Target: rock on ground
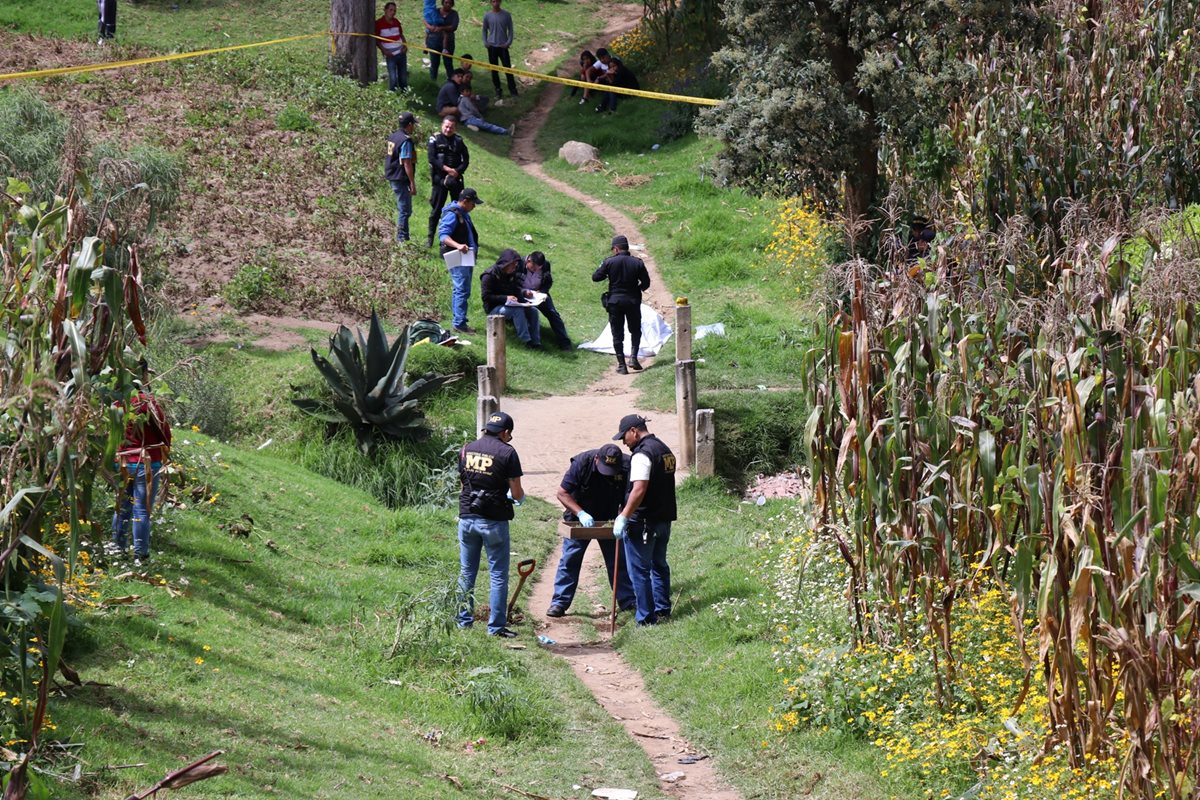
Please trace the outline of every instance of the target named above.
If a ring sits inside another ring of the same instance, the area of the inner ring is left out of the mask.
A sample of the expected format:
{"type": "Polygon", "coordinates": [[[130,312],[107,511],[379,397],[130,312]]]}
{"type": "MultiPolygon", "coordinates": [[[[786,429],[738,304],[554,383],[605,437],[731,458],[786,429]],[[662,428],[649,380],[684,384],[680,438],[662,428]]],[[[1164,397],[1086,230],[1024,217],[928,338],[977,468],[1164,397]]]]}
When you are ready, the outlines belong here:
{"type": "Polygon", "coordinates": [[[559,148],[559,156],[575,167],[582,166],[599,159],[599,150],[593,146],[586,143],[575,141],[568,141],[559,148]]]}

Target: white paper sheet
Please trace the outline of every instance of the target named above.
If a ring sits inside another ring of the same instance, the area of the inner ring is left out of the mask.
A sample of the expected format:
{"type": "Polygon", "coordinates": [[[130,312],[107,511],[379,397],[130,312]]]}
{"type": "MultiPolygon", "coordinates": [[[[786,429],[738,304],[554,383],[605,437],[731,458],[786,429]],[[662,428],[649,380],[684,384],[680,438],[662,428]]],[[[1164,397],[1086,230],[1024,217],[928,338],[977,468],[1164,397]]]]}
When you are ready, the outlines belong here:
{"type": "Polygon", "coordinates": [[[466,253],[456,250],[451,250],[442,255],[448,269],[450,269],[461,266],[475,266],[475,251],[469,248],[466,253]]]}
{"type": "MultiPolygon", "coordinates": [[[[667,342],[672,334],[671,326],[653,309],[647,305],[641,304],[642,333],[638,358],[655,356],[667,342]]],[[[595,352],[611,354],[615,353],[612,335],[608,324],[594,341],[580,344],[579,348],[595,352]]],[[[627,353],[629,343],[628,332],[624,332],[627,353]]]]}

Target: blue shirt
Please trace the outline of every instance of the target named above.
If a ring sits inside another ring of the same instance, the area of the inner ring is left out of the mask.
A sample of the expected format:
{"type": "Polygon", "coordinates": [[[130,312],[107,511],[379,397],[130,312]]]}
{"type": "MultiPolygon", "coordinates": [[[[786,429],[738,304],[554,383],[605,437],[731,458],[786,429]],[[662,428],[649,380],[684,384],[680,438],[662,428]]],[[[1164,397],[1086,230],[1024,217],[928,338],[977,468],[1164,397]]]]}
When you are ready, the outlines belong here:
{"type": "MultiPolygon", "coordinates": [[[[471,220],[468,212],[459,206],[458,201],[453,201],[443,209],[437,232],[437,238],[440,243],[445,236],[452,236],[454,231],[458,224],[458,214],[454,213],[456,209],[460,210],[467,221],[471,220]]],[[[477,250],[477,246],[471,225],[465,225],[467,232],[467,244],[471,250],[477,250]]]]}

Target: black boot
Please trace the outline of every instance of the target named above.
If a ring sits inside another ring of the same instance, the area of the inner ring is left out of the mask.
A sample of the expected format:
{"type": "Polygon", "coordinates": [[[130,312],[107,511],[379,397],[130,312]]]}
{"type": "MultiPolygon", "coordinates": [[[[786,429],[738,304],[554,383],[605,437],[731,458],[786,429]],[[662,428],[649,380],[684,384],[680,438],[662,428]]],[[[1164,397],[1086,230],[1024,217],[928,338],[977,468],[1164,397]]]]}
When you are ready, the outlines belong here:
{"type": "Polygon", "coordinates": [[[628,364],[629,368],[636,371],[641,371],[643,368],[639,361],[636,357],[630,357],[628,364]]]}
{"type": "Polygon", "coordinates": [[[628,367],[627,369],[625,358],[623,354],[617,354],[616,356],[618,365],[616,371],[619,374],[628,374],[628,367]]]}

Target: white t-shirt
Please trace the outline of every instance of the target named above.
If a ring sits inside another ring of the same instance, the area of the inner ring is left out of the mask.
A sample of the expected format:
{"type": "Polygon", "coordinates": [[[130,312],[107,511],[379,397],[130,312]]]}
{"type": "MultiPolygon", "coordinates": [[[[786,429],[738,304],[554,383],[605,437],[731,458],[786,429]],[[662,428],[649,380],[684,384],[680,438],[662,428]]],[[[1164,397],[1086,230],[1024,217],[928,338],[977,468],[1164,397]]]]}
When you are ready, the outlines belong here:
{"type": "Polygon", "coordinates": [[[644,453],[637,453],[632,456],[629,481],[649,481],[651,470],[651,461],[648,455],[644,453]]]}

